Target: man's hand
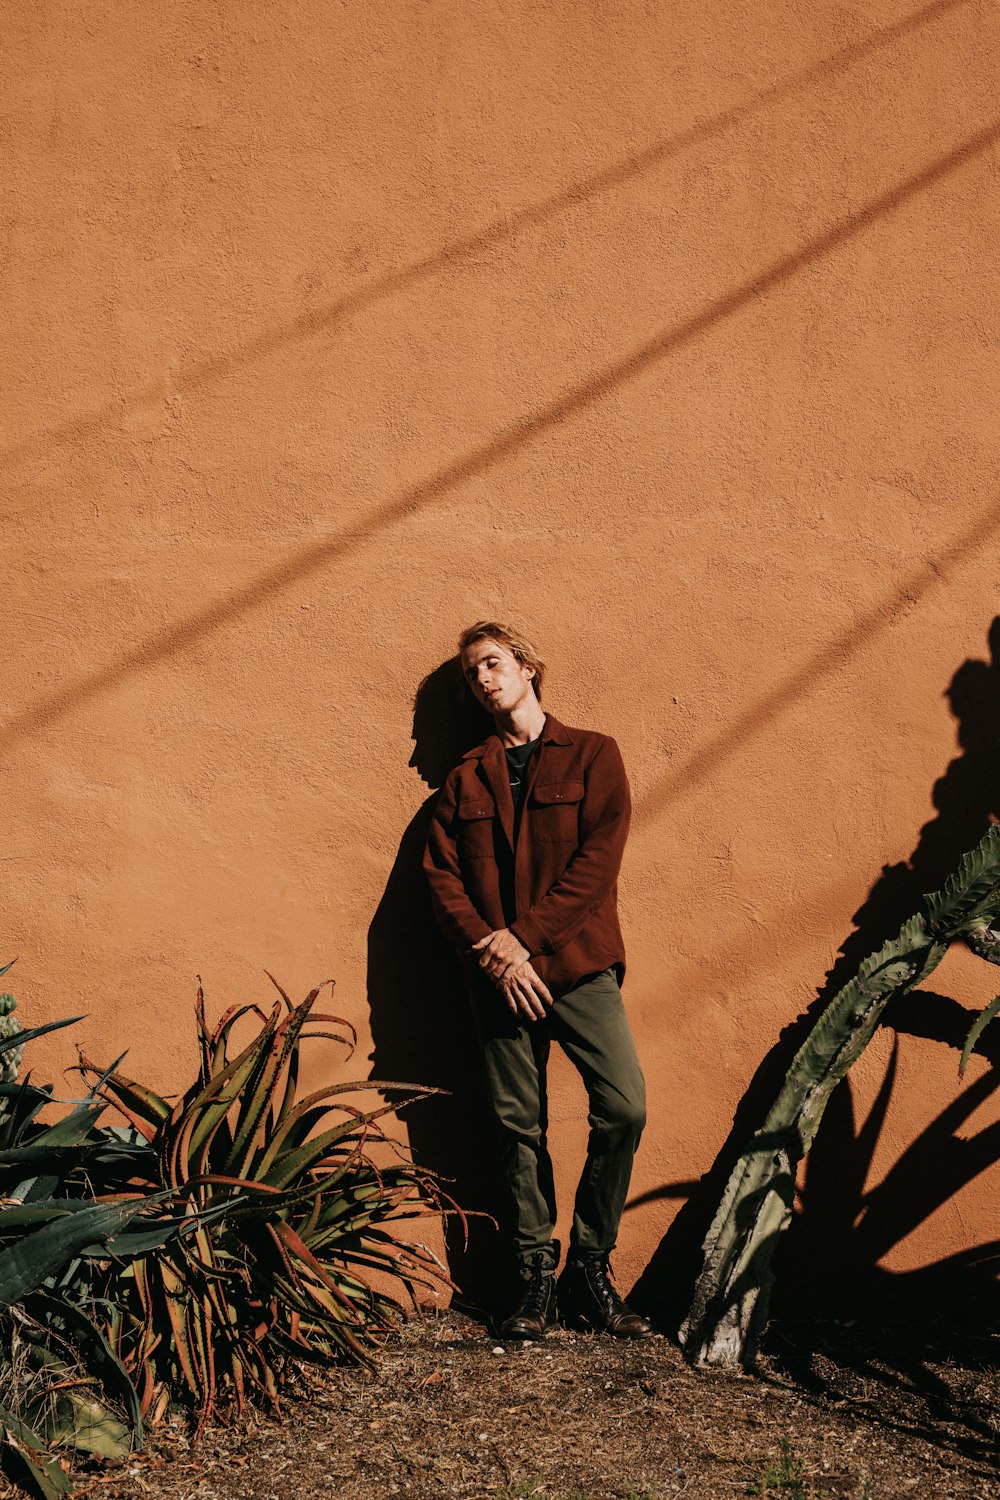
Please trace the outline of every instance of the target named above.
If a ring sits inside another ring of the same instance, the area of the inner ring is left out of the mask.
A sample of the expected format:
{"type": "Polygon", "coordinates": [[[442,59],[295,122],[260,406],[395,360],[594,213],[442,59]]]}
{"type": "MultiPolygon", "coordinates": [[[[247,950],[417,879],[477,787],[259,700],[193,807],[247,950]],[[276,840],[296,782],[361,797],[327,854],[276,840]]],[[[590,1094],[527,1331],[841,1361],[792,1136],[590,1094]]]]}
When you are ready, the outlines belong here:
{"type": "Polygon", "coordinates": [[[498,982],[498,986],[509,1008],[516,1017],[523,1016],[529,1020],[541,1019],[553,1002],[553,996],[535,971],[530,961],[525,961],[517,967],[507,971],[498,982]]]}
{"type": "Polygon", "coordinates": [[[530,958],[530,953],[507,928],[493,932],[473,945],[473,951],[479,951],[479,965],[496,983],[500,981],[504,976],[521,965],[530,958]]]}

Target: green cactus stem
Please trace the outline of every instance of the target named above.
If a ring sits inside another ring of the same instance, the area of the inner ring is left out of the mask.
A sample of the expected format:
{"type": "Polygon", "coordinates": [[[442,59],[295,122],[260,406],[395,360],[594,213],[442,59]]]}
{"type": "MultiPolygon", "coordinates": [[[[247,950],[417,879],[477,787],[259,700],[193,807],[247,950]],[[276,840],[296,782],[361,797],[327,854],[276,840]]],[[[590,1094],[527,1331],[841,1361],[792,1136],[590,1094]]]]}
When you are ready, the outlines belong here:
{"type": "Polygon", "coordinates": [[[830,1094],[868,1045],[886,1005],[893,997],[910,991],[937,967],[951,942],[961,939],[982,956],[998,962],[1000,939],[992,933],[991,923],[1000,916],[1000,827],[994,825],[939,891],[924,898],[923,909],[905,922],[898,935],[863,962],[856,976],[834,996],[795,1057],[774,1106],[734,1168],[703,1246],[703,1262],[690,1309],[679,1332],[684,1353],[695,1366],[752,1364],[767,1311],[774,1251],[792,1216],[796,1170],[812,1144],[830,1094]]]}
{"type": "MultiPolygon", "coordinates": [[[[0,1040],[15,1036],[22,1028],[13,1013],[16,1008],[16,999],[9,994],[2,994],[0,998],[0,1040]]],[[[0,1053],[0,1083],[16,1083],[20,1068],[23,1054],[23,1047],[14,1047],[0,1053]]],[[[6,1112],[6,1100],[0,1100],[0,1116],[6,1112]]]]}

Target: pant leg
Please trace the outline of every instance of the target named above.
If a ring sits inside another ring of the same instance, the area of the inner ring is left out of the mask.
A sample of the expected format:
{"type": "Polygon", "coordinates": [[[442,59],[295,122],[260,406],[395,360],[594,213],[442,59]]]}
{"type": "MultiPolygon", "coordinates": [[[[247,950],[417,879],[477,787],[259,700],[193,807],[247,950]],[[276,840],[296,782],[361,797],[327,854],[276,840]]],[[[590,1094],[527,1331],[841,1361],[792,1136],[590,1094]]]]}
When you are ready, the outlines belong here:
{"type": "Polygon", "coordinates": [[[633,1160],[646,1119],[645,1085],[615,973],[609,970],[581,984],[558,999],[551,1013],[552,1032],[581,1074],[588,1093],[590,1132],[587,1158],[577,1192],[570,1248],[605,1253],[613,1250],[629,1187],[633,1160]]]}
{"type": "Polygon", "coordinates": [[[470,1000],[481,1049],[489,1096],[500,1130],[502,1167],[512,1206],[516,1257],[523,1262],[536,1251],[545,1251],[556,1258],[552,1243],[556,1211],[552,1166],[547,1147],[547,1101],[545,1072],[550,1043],[549,1024],[517,1021],[494,986],[486,982],[470,986],[470,1000]]]}

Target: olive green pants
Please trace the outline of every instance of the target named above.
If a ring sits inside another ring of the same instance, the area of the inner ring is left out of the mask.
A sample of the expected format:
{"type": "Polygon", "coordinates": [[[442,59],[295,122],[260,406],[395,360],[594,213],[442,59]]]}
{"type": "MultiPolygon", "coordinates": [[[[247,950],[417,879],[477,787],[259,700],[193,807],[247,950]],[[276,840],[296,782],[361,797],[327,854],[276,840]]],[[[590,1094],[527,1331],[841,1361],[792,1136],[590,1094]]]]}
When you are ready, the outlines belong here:
{"type": "Polygon", "coordinates": [[[558,1258],[553,1242],[556,1208],[551,1161],[547,1149],[546,1066],[552,1039],[557,1041],[579,1071],[588,1093],[590,1131],[586,1161],[576,1195],[570,1250],[610,1252],[614,1247],[629,1184],[634,1156],[645,1122],[645,1085],[614,971],[608,970],[587,980],[559,998],[544,1019],[532,1022],[513,1016],[500,993],[486,980],[474,982],[470,992],[491,1102],[500,1127],[504,1173],[513,1204],[516,1255],[522,1263],[539,1250],[558,1258]]]}

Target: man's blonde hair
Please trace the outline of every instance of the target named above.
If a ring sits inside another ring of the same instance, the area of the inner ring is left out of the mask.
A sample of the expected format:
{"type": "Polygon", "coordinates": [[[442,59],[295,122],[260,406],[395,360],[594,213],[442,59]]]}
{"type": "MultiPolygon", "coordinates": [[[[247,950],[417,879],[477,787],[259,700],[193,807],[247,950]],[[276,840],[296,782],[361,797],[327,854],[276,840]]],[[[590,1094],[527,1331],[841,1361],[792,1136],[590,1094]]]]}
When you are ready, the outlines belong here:
{"type": "Polygon", "coordinates": [[[522,635],[507,625],[493,621],[480,621],[461,632],[458,643],[459,663],[463,652],[467,647],[480,640],[491,640],[506,648],[520,664],[534,668],[533,685],[536,697],[540,699],[545,670],[545,665],[535,647],[522,635]]]}

